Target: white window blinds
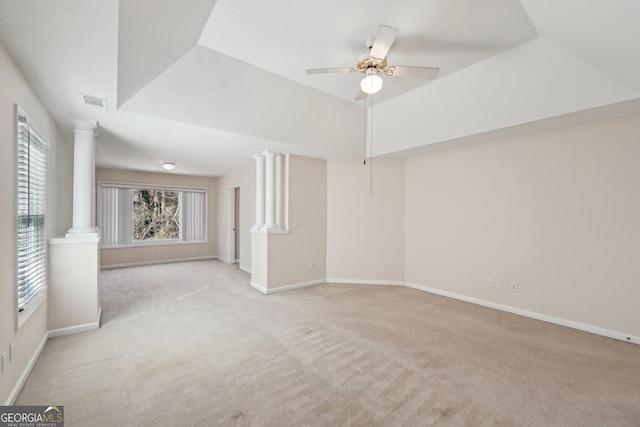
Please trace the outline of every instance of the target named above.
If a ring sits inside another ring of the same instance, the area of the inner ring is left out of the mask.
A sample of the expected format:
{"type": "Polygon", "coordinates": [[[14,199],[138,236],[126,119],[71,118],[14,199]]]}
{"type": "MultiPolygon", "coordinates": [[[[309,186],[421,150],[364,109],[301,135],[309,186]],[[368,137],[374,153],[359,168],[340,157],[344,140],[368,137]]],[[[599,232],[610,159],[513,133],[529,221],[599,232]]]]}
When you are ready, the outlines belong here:
{"type": "Polygon", "coordinates": [[[100,208],[98,214],[98,223],[102,233],[101,245],[106,246],[114,246],[131,244],[133,232],[132,227],[133,222],[132,211],[132,196],[133,190],[129,188],[107,187],[101,187],[99,195],[100,199],[100,208]]]}
{"type": "Polygon", "coordinates": [[[181,227],[182,241],[202,241],[206,240],[206,200],[204,192],[183,191],[182,194],[181,205],[181,227]]]}
{"type": "Polygon", "coordinates": [[[17,280],[18,305],[19,311],[23,311],[26,305],[35,297],[45,290],[47,285],[46,244],[45,224],[46,204],[47,145],[31,127],[26,116],[18,110],[17,137],[17,194],[17,247],[18,251],[17,280]]]}

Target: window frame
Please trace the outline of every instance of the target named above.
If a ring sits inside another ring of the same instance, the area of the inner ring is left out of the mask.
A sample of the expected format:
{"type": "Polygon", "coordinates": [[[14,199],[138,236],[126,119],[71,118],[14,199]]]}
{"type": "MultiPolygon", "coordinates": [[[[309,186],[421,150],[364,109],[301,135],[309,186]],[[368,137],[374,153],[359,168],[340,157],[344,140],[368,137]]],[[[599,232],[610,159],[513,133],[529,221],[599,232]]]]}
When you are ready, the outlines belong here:
{"type": "Polygon", "coordinates": [[[14,201],[14,226],[13,241],[15,249],[14,261],[15,271],[14,284],[16,315],[16,329],[20,329],[35,312],[45,300],[48,290],[48,213],[49,155],[50,143],[43,135],[39,127],[19,105],[15,103],[14,116],[14,187],[15,194],[14,201]],[[42,233],[44,268],[43,272],[44,284],[20,306],[19,290],[20,284],[19,279],[20,267],[19,244],[20,198],[21,194],[20,189],[21,180],[19,176],[20,172],[20,118],[24,116],[24,122],[29,133],[35,136],[44,147],[44,182],[43,194],[44,212],[43,216],[42,233]]]}
{"type": "MultiPolygon", "coordinates": [[[[127,182],[105,181],[97,181],[97,202],[98,226],[102,229],[102,201],[101,192],[102,188],[117,188],[134,190],[147,189],[171,191],[180,192],[180,209],[183,210],[183,192],[196,192],[204,194],[204,240],[183,240],[183,225],[181,220],[180,227],[180,239],[164,239],[135,241],[132,234],[130,242],[110,245],[105,245],[101,240],[101,249],[113,249],[161,246],[181,245],[204,244],[208,243],[208,222],[209,209],[208,202],[209,198],[208,189],[205,187],[198,187],[178,186],[127,182]]],[[[133,199],[131,195],[130,199],[131,205],[131,210],[133,213],[133,199]]]]}

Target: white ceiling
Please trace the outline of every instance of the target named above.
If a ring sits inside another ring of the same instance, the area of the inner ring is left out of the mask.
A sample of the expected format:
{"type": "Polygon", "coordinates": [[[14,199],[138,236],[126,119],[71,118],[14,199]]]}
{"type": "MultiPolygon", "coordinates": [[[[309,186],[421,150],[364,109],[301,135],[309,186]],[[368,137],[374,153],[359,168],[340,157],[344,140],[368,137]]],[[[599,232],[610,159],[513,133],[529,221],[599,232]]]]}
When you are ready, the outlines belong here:
{"type": "Polygon", "coordinates": [[[380,24],[395,26],[401,31],[388,56],[389,64],[439,67],[441,71],[434,81],[386,77],[382,91],[374,97],[374,152],[379,155],[403,155],[462,141],[475,141],[536,130],[640,110],[640,2],[633,0],[434,0],[366,0],[307,2],[292,0],[123,0],[31,0],[11,1],[0,1],[0,38],[67,137],[72,138],[73,119],[101,122],[96,157],[98,166],[157,171],[164,160],[177,163],[176,173],[217,176],[251,164],[251,155],[267,149],[329,159],[357,157],[362,154],[364,119],[362,102],[353,101],[360,78],[357,74],[305,75],[306,68],[354,67],[368,37],[373,37],[380,24]],[[83,105],[79,92],[108,100],[107,111],[83,105]]]}

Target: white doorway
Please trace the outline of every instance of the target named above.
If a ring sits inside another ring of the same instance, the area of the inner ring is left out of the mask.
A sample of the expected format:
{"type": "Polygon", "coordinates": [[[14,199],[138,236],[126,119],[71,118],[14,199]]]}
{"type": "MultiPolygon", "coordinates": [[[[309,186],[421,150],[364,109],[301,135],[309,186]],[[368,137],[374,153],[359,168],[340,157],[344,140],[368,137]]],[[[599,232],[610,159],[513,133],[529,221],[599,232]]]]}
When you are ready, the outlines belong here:
{"type": "Polygon", "coordinates": [[[229,233],[229,242],[228,263],[240,263],[240,185],[231,185],[229,188],[229,233]]]}

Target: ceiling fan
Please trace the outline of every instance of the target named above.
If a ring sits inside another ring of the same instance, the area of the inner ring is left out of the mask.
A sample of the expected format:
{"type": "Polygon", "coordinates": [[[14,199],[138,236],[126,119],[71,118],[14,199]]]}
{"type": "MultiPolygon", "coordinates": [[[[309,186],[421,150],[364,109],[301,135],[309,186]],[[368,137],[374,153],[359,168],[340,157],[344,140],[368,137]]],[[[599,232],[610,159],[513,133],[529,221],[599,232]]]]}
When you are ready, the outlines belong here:
{"type": "Polygon", "coordinates": [[[377,92],[382,88],[383,80],[379,75],[380,72],[389,77],[409,77],[414,78],[433,79],[437,74],[440,68],[423,67],[401,66],[394,65],[388,66],[386,57],[398,33],[398,29],[390,26],[380,25],[375,38],[368,39],[365,43],[367,50],[361,54],[355,67],[335,68],[325,68],[307,69],[305,73],[309,75],[314,74],[337,73],[350,72],[348,73],[360,72],[365,75],[361,82],[359,91],[355,99],[359,100],[377,92]]]}

